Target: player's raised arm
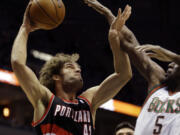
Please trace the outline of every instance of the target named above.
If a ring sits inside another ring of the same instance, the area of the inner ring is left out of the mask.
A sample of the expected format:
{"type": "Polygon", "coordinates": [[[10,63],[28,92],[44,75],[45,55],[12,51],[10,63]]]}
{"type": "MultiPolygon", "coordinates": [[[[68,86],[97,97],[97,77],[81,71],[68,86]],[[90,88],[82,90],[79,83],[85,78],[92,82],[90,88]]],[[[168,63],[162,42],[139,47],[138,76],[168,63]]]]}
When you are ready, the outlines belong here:
{"type": "Polygon", "coordinates": [[[30,2],[25,12],[23,22],[20,28],[16,38],[13,45],[11,56],[11,64],[14,72],[21,86],[28,98],[32,104],[34,108],[38,102],[38,100],[42,98],[43,96],[48,100],[50,96],[49,96],[50,94],[48,90],[44,87],[41,85],[36,76],[31,69],[27,66],[26,67],[27,51],[27,43],[28,37],[30,32],[34,31],[36,28],[31,25],[30,22],[28,15],[28,11],[30,6],[31,6],[31,2],[30,2]]]}
{"type": "Polygon", "coordinates": [[[115,18],[116,17],[112,14],[111,10],[110,10],[106,7],[96,0],[84,0],[85,3],[90,7],[91,7],[96,11],[101,14],[105,16],[108,21],[109,24],[111,25],[113,21],[115,18]]]}
{"type": "MultiPolygon", "coordinates": [[[[92,8],[99,13],[105,16],[105,17],[108,21],[109,25],[111,25],[113,21],[116,17],[113,14],[110,9],[106,7],[102,4],[96,0],[84,0],[84,1],[88,6],[92,8]]],[[[128,40],[132,40],[130,41],[134,43],[132,44],[136,46],[139,45],[139,43],[134,34],[126,25],[123,25],[122,29],[121,30],[121,34],[123,35],[123,39],[125,37],[130,39],[128,40]]]]}
{"type": "Polygon", "coordinates": [[[125,11],[127,12],[120,13],[122,12],[119,10],[118,16],[114,21],[111,26],[109,32],[109,42],[113,53],[114,65],[115,72],[105,79],[100,85],[89,89],[81,95],[83,96],[90,100],[93,117],[95,117],[95,112],[96,110],[99,106],[115,96],[126,83],[131,79],[132,75],[132,73],[128,55],[123,51],[121,50],[120,45],[119,32],[122,27],[127,19],[128,19],[131,13],[131,9],[130,5],[125,7],[129,9],[125,11]]]}
{"type": "MultiPolygon", "coordinates": [[[[149,58],[145,56],[142,56],[140,52],[135,51],[135,47],[139,46],[140,45],[134,34],[128,27],[124,25],[120,33],[122,36],[121,45],[124,50],[127,51],[131,61],[139,71],[146,79],[149,83],[150,84],[149,87],[151,87],[155,84],[159,83],[162,78],[164,77],[164,73],[163,69],[149,58]],[[156,77],[156,76],[158,72],[162,73],[161,76],[156,77]]],[[[115,17],[109,9],[100,3],[96,0],[84,0],[86,4],[94,9],[101,14],[105,16],[109,23],[111,26],[111,24],[116,17],[115,17]]]]}
{"type": "Polygon", "coordinates": [[[127,52],[130,58],[130,59],[135,66],[141,74],[147,81],[149,86],[148,87],[148,88],[152,88],[155,85],[160,84],[161,81],[164,80],[165,76],[165,71],[155,62],[148,56],[144,53],[140,51],[137,50],[138,46],[134,45],[128,38],[123,38],[121,41],[121,45],[124,51],[125,50],[127,52]]]}

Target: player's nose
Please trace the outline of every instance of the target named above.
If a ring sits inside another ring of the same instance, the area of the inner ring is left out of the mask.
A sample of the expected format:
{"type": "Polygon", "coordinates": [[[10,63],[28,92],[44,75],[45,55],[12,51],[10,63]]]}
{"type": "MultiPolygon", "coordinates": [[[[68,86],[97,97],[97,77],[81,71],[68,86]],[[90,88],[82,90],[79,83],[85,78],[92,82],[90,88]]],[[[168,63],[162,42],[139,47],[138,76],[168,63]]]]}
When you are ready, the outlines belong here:
{"type": "Polygon", "coordinates": [[[75,72],[80,73],[81,73],[81,70],[78,66],[75,70],[75,72]]]}

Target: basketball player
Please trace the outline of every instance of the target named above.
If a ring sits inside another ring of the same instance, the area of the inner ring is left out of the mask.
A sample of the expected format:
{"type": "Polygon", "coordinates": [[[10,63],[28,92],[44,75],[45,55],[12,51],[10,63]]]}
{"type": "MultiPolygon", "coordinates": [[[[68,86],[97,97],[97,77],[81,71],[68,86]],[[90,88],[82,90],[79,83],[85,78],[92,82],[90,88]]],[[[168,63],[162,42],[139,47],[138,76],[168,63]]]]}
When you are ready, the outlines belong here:
{"type": "Polygon", "coordinates": [[[113,135],[134,135],[134,126],[132,125],[128,122],[123,122],[119,124],[118,124],[115,129],[115,134],[113,135]]]}
{"type": "Polygon", "coordinates": [[[33,31],[39,29],[32,25],[31,24],[28,16],[28,12],[31,2],[30,2],[25,12],[23,21],[13,45],[11,57],[11,61],[12,67],[20,84],[28,99],[31,103],[34,109],[33,126],[36,128],[38,135],[92,135],[94,131],[94,127],[96,111],[99,106],[110,99],[114,97],[125,84],[129,81],[132,76],[132,74],[128,56],[125,52],[120,49],[119,32],[125,22],[129,17],[131,13],[131,6],[126,6],[125,10],[121,15],[121,10],[119,10],[117,18],[113,22],[110,28],[109,33],[109,41],[113,54],[114,62],[114,66],[115,72],[106,78],[102,83],[98,85],[88,89],[79,96],[77,98],[77,92],[82,89],[83,84],[83,80],[81,76],[81,71],[80,67],[77,63],[79,56],[78,54],[69,55],[61,53],[62,54],[58,54],[45,64],[40,72],[40,82],[37,78],[31,69],[26,65],[27,53],[27,42],[29,34],[33,31]]]}
{"type": "MultiPolygon", "coordinates": [[[[137,120],[135,130],[135,135],[180,135],[179,124],[180,126],[180,55],[176,54],[159,46],[150,45],[146,45],[140,46],[136,38],[132,32],[124,25],[121,32],[121,48],[127,52],[132,62],[142,75],[146,79],[148,83],[148,90],[149,88],[148,94],[141,112],[137,120]],[[150,58],[155,58],[161,61],[170,62],[167,72],[155,62],[150,58]]],[[[110,24],[115,18],[110,11],[110,10],[105,7],[96,0],[86,0],[85,2],[90,6],[100,13],[105,15],[108,20],[110,24]]]]}

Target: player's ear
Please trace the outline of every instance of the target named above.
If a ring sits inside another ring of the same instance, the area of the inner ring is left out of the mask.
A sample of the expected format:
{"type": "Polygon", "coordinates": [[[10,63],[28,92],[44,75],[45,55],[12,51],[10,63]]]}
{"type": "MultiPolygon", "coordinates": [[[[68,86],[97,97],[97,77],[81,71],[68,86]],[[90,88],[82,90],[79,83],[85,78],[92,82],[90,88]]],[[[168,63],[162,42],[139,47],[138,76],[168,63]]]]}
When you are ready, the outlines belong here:
{"type": "Polygon", "coordinates": [[[56,81],[61,80],[61,79],[60,75],[53,75],[52,78],[55,82],[56,81]]]}

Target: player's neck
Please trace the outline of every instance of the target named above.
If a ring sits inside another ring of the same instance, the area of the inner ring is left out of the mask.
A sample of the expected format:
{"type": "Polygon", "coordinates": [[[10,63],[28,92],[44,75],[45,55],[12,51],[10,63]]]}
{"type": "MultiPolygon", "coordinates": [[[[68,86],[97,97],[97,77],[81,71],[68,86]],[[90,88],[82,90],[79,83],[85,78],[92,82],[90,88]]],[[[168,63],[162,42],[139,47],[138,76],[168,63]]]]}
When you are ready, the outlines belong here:
{"type": "Polygon", "coordinates": [[[58,91],[56,94],[56,96],[62,99],[73,101],[76,99],[76,94],[74,93],[67,93],[63,91],[58,91]]]}
{"type": "Polygon", "coordinates": [[[76,97],[76,92],[72,91],[74,90],[64,89],[63,86],[60,84],[58,84],[55,86],[56,96],[62,99],[69,100],[73,101],[76,97]]]}
{"type": "Polygon", "coordinates": [[[168,78],[163,82],[167,85],[168,88],[168,91],[175,92],[180,92],[180,83],[179,78],[170,77],[168,78]]]}

